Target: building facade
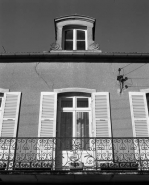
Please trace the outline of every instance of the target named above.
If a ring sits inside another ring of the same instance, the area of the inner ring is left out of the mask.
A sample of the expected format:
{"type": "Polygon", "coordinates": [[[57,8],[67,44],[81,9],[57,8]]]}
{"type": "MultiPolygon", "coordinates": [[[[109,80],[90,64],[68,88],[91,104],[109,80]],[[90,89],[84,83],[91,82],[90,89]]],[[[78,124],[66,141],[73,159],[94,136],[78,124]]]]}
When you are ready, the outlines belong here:
{"type": "Polygon", "coordinates": [[[148,74],[149,67],[148,66],[149,54],[129,53],[103,53],[95,41],[95,18],[77,15],[59,17],[54,20],[55,26],[55,43],[51,44],[50,50],[42,53],[5,53],[0,55],[0,131],[1,141],[0,145],[1,157],[1,165],[6,171],[27,170],[49,170],[56,171],[83,170],[100,172],[105,169],[130,170],[139,171],[148,170],[149,125],[148,108],[149,89],[148,74]]]}

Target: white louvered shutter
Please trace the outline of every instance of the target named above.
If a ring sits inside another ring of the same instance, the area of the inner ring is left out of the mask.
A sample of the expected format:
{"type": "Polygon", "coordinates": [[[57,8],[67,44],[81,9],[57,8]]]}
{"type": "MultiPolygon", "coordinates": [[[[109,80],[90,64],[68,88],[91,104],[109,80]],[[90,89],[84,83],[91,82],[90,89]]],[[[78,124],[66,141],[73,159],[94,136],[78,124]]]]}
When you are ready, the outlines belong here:
{"type": "Polygon", "coordinates": [[[56,135],[56,123],[57,105],[57,93],[53,92],[41,92],[40,108],[39,123],[38,133],[38,137],[55,137],[56,135]]]}
{"type": "Polygon", "coordinates": [[[148,110],[147,105],[146,94],[143,92],[129,92],[129,96],[130,106],[132,122],[133,134],[134,137],[149,137],[149,125],[148,110]]]}
{"type": "Polygon", "coordinates": [[[3,137],[16,137],[17,132],[18,118],[20,103],[21,92],[6,92],[4,95],[4,100],[3,105],[2,114],[0,122],[0,136],[3,137]]]}
{"type": "Polygon", "coordinates": [[[97,93],[92,93],[93,103],[93,126],[94,136],[97,137],[111,137],[111,127],[110,112],[109,97],[109,93],[107,92],[95,92],[97,93]]]}

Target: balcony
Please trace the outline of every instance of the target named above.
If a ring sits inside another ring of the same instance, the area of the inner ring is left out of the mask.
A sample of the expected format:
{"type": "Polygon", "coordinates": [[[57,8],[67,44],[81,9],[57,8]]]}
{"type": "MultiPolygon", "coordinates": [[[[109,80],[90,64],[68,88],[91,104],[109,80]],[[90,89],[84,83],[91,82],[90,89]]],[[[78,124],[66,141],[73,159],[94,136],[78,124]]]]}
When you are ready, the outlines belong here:
{"type": "Polygon", "coordinates": [[[149,138],[0,138],[0,172],[20,172],[24,171],[29,172],[33,171],[36,172],[52,172],[57,171],[64,172],[69,171],[74,172],[79,171],[83,172],[86,171],[90,172],[92,171],[101,173],[104,172],[115,171],[113,172],[124,171],[129,171],[136,172],[143,171],[147,172],[149,169],[149,138]]]}

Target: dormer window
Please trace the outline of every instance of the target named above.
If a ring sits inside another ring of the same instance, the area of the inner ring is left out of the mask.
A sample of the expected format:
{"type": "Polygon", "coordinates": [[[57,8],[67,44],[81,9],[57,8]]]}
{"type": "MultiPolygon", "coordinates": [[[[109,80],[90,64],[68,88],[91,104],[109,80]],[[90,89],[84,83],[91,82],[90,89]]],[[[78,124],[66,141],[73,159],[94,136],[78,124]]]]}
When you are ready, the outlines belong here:
{"type": "Polygon", "coordinates": [[[99,45],[95,43],[94,38],[95,40],[95,19],[87,16],[84,16],[75,14],[75,15],[66,16],[57,18],[54,20],[55,26],[55,43],[52,43],[50,49],[50,51],[58,50],[60,51],[64,50],[65,51],[83,51],[99,50],[100,53],[102,51],[100,50],[99,49],[99,45]]]}
{"type": "Polygon", "coordinates": [[[79,29],[67,29],[65,30],[64,28],[64,50],[86,50],[87,48],[87,30],[79,29]]]}

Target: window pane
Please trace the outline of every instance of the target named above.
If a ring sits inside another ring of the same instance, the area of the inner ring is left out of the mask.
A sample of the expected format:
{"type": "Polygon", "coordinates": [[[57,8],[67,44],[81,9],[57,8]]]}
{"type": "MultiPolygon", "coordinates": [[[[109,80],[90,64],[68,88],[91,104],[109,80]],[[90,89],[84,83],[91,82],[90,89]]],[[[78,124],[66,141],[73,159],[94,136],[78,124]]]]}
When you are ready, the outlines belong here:
{"type": "Polygon", "coordinates": [[[89,137],[89,113],[87,112],[77,112],[77,118],[76,133],[76,137],[89,137]]]}
{"type": "Polygon", "coordinates": [[[65,41],[65,48],[63,49],[68,50],[73,50],[73,41],[65,41]]]}
{"type": "Polygon", "coordinates": [[[84,107],[88,107],[88,98],[77,98],[77,107],[81,107],[79,108],[84,107]]]}
{"type": "MultiPolygon", "coordinates": [[[[77,112],[77,116],[76,131],[76,137],[89,137],[89,113],[87,112],[77,112]]],[[[89,146],[89,140],[88,138],[86,139],[78,139],[77,143],[79,143],[79,148],[86,150],[89,146]]]]}
{"type": "Polygon", "coordinates": [[[73,30],[68,30],[66,31],[65,32],[65,38],[66,40],[69,39],[73,40],[73,30]]]}
{"type": "Polygon", "coordinates": [[[4,97],[4,93],[0,93],[0,97],[4,97]]]}
{"type": "Polygon", "coordinates": [[[85,50],[85,41],[77,41],[77,50],[85,50]]]}
{"type": "Polygon", "coordinates": [[[77,30],[77,40],[85,40],[85,32],[80,30],[77,30]]]}
{"type": "Polygon", "coordinates": [[[72,112],[61,112],[60,132],[60,137],[62,137],[62,139],[60,140],[62,140],[61,144],[62,150],[71,150],[72,146],[72,133],[73,117],[72,112]]]}
{"type": "Polygon", "coordinates": [[[73,107],[73,99],[71,98],[63,98],[61,101],[61,108],[68,107],[73,107]]]}
{"type": "Polygon", "coordinates": [[[61,124],[60,129],[61,127],[60,133],[60,137],[72,137],[72,121],[73,115],[72,117],[72,112],[61,112],[61,124]]]}

